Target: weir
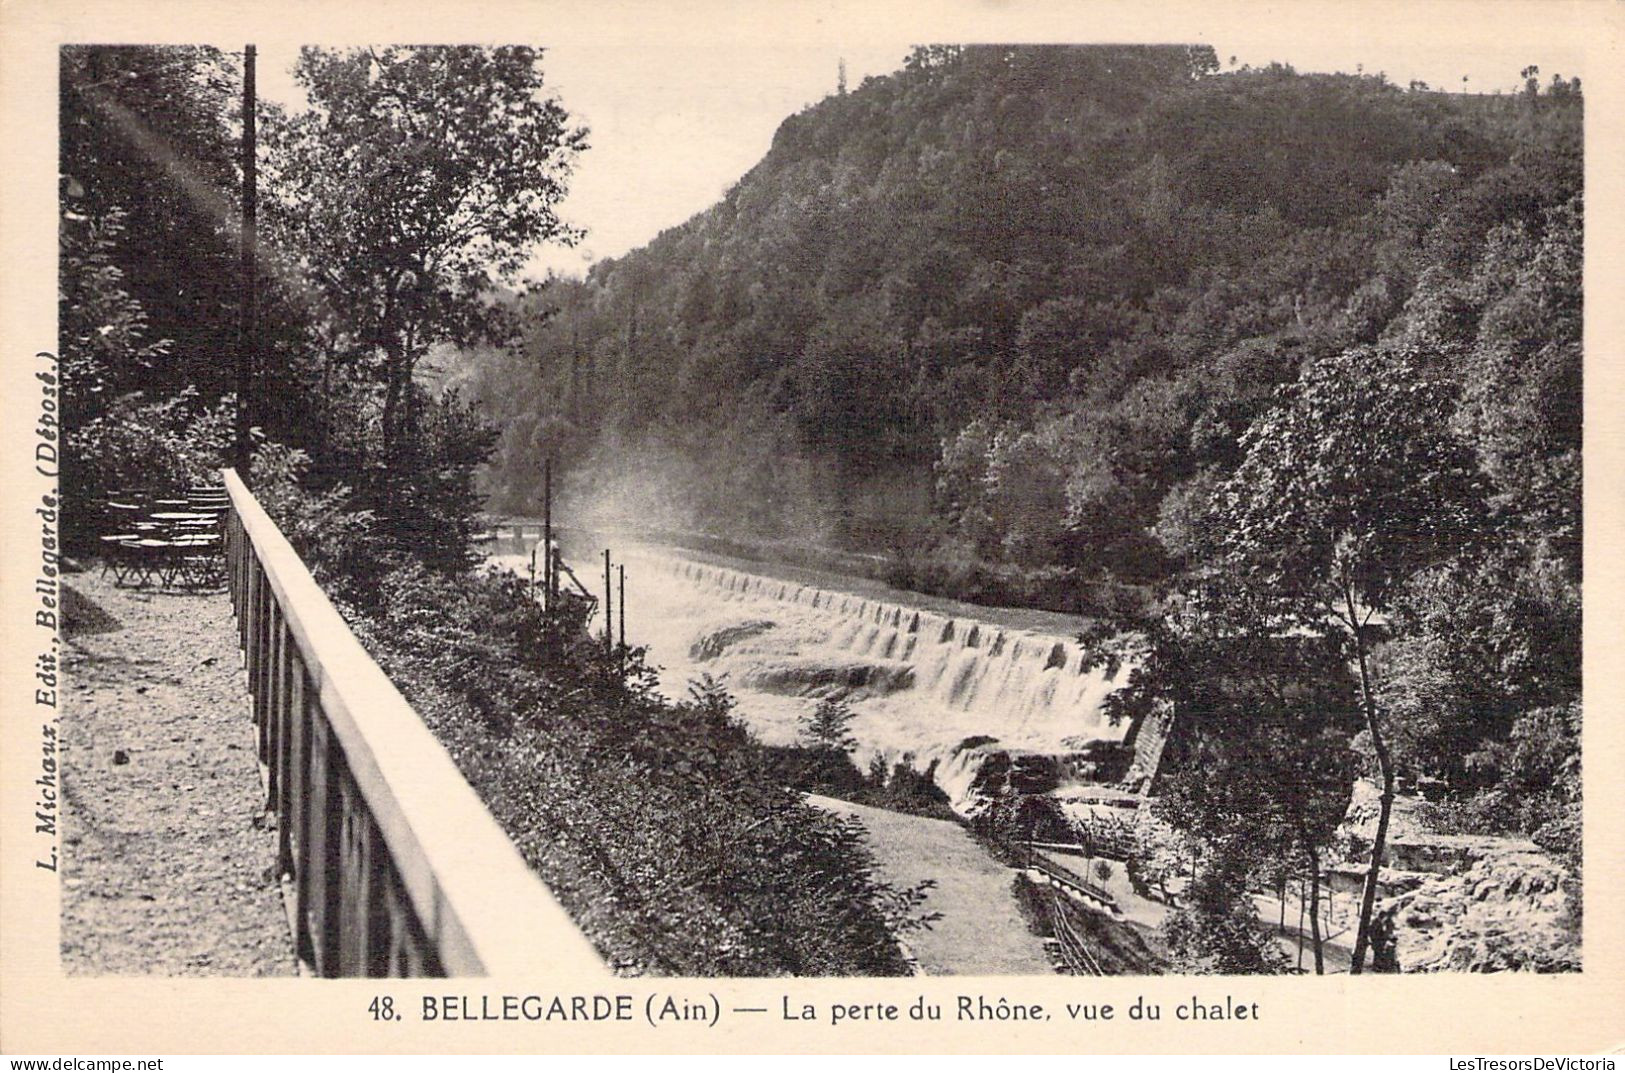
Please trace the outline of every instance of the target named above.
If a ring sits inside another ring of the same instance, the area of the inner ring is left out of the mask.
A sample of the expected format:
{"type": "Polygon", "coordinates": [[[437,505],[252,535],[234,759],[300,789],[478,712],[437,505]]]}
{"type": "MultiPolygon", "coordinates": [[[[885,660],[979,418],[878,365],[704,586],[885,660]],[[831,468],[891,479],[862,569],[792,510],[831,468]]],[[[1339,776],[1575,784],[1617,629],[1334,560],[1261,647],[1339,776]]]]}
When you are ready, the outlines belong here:
{"type": "MultiPolygon", "coordinates": [[[[946,615],[905,605],[675,557],[642,556],[645,569],[661,570],[719,602],[750,603],[750,616],[772,615],[763,605],[786,604],[797,624],[818,624],[827,654],[871,663],[882,671],[895,664],[912,673],[877,675],[918,702],[957,716],[943,721],[973,727],[1010,745],[1063,750],[1092,742],[1123,742],[1132,728],[1125,722],[1114,725],[1104,715],[1103,702],[1122,683],[1099,666],[1090,666],[1080,645],[1068,638],[946,615]]],[[[765,659],[789,654],[772,650],[771,641],[757,631],[733,649],[742,659],[753,652],[765,659]]],[[[806,629],[802,629],[797,658],[809,659],[806,629]]]]}

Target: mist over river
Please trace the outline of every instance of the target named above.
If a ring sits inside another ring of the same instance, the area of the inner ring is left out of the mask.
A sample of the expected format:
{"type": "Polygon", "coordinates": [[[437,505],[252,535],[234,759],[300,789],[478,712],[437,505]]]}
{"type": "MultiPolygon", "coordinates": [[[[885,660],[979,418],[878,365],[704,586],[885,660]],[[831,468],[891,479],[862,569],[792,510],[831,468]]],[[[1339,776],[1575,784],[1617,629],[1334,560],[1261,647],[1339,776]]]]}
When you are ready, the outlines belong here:
{"type": "MultiPolygon", "coordinates": [[[[1102,701],[1121,680],[1083,664],[1083,654],[1060,616],[970,608],[858,581],[768,568],[663,548],[622,545],[615,558],[626,566],[627,642],[648,647],[663,693],[675,700],[686,699],[690,682],[705,673],[723,682],[739,701],[738,713],[758,739],[769,745],[792,745],[798,738],[798,719],[825,696],[846,699],[856,714],[849,729],[860,745],[852,757],[863,768],[877,755],[934,772],[937,782],[961,809],[990,750],[1066,758],[1125,739],[1127,724],[1112,725],[1102,714],[1102,701]],[[1014,625],[1024,618],[1052,626],[1049,630],[1014,625]]],[[[602,589],[602,562],[572,560],[570,565],[589,588],[602,589]]],[[[506,555],[495,560],[524,574],[529,561],[506,555]]]]}

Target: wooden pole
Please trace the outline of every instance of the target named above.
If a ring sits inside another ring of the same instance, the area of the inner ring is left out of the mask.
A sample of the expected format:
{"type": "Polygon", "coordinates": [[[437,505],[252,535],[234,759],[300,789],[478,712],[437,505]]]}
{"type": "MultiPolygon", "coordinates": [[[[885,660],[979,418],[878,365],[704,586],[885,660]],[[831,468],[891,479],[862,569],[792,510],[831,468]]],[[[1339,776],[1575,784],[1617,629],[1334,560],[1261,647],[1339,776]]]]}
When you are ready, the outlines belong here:
{"type": "Polygon", "coordinates": [[[613,609],[611,583],[611,561],[610,550],[606,548],[603,553],[604,561],[604,589],[605,593],[604,614],[605,644],[606,654],[612,653],[613,647],[613,609]]]}
{"type": "Polygon", "coordinates": [[[556,592],[553,549],[552,518],[552,460],[550,456],[544,462],[544,507],[543,530],[544,564],[544,608],[550,612],[553,608],[556,592]]]}
{"type": "Polygon", "coordinates": [[[1303,957],[1304,953],[1303,940],[1304,921],[1305,917],[1304,901],[1302,880],[1300,878],[1299,905],[1299,915],[1297,933],[1297,960],[1296,967],[1300,972],[1303,967],[1303,957]]]}
{"type": "Polygon", "coordinates": [[[237,404],[236,408],[235,459],[238,472],[246,479],[249,471],[253,384],[256,345],[256,279],[255,266],[257,239],[256,83],[256,46],[247,44],[244,51],[243,114],[241,157],[242,172],[240,253],[241,271],[240,318],[236,378],[237,404]]]}
{"type": "Polygon", "coordinates": [[[618,564],[619,596],[619,645],[624,649],[626,645],[626,619],[625,572],[624,563],[618,564]]]}

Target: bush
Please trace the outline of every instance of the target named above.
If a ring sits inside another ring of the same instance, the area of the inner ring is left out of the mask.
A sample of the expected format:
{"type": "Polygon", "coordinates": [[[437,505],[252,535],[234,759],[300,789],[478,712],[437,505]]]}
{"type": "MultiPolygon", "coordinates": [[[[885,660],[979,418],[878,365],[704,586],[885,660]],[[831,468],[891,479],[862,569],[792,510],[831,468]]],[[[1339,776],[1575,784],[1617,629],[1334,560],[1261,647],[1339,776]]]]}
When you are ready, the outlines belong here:
{"type": "Polygon", "coordinates": [[[251,458],[248,481],[257,499],[302,559],[325,583],[349,582],[338,595],[351,600],[372,587],[361,583],[376,581],[378,563],[372,554],[374,517],[371,511],[353,509],[351,489],[341,484],[320,492],[308,490],[305,484],[312,462],[306,451],[276,443],[262,443],[251,458]]]}
{"type": "Polygon", "coordinates": [[[815,793],[846,800],[858,801],[865,793],[869,785],[863,774],[852,762],[848,754],[839,749],[796,746],[764,746],[764,754],[773,772],[786,787],[802,792],[815,793]]]}
{"type": "Polygon", "coordinates": [[[189,388],[178,395],[153,402],[138,392],[116,399],[104,413],[67,429],[61,479],[65,507],[64,535],[70,546],[81,551],[93,545],[95,537],[106,531],[104,520],[105,505],[113,493],[140,490],[181,493],[190,485],[216,482],[232,438],[233,406],[229,399],[213,407],[204,406],[195,390],[189,388]]]}
{"type": "Polygon", "coordinates": [[[1261,923],[1244,887],[1241,877],[1218,860],[1200,872],[1187,889],[1184,905],[1170,912],[1163,922],[1160,934],[1174,963],[1174,972],[1207,975],[1241,975],[1285,973],[1287,960],[1267,928],[1261,923]]]}
{"type": "Polygon", "coordinates": [[[735,700],[717,680],[696,681],[685,704],[672,704],[656,695],[641,649],[608,652],[584,632],[584,609],[570,606],[549,618],[530,597],[524,581],[502,572],[451,574],[404,561],[382,576],[372,612],[350,608],[358,634],[442,741],[525,857],[615,968],[624,972],[690,975],[896,975],[908,971],[897,944],[897,934],[930,923],[921,908],[925,888],[894,888],[878,878],[860,826],[810,807],[783,784],[782,771],[732,716],[735,700]]]}
{"type": "Polygon", "coordinates": [[[835,698],[824,698],[819,701],[812,712],[803,714],[798,721],[801,736],[808,745],[815,748],[833,749],[848,754],[857,747],[857,741],[848,729],[855,714],[848,703],[835,698]]]}
{"type": "Polygon", "coordinates": [[[934,777],[935,763],[925,772],[916,771],[907,757],[888,768],[883,757],[874,756],[867,774],[860,771],[845,751],[833,747],[798,745],[765,749],[771,767],[784,786],[801,792],[814,793],[880,809],[947,820],[959,820],[947,796],[936,784],[934,777]]]}

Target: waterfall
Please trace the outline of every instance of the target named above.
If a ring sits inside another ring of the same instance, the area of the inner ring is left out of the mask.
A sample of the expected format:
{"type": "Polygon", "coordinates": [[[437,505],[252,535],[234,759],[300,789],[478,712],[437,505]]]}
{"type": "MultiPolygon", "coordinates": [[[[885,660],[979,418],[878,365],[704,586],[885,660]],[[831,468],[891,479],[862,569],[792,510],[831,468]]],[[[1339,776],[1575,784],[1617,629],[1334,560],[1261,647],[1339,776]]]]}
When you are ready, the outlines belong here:
{"type": "MultiPolygon", "coordinates": [[[[1015,742],[1121,741],[1128,727],[1111,725],[1103,714],[1103,701],[1119,683],[1100,667],[1087,667],[1080,646],[1070,638],[1002,627],[968,617],[953,617],[882,600],[795,583],[692,560],[651,556],[645,569],[662,570],[713,601],[750,603],[749,618],[774,618],[770,604],[784,605],[782,616],[800,626],[793,654],[779,653],[781,660],[809,661],[823,657],[841,667],[846,680],[863,683],[882,682],[912,694],[912,702],[942,712],[942,722],[1015,742]],[[872,660],[875,668],[854,671],[853,663],[872,660]]],[[[784,668],[751,666],[744,672],[757,684],[784,679],[784,668]]],[[[735,648],[739,660],[761,649],[735,648]]]]}

